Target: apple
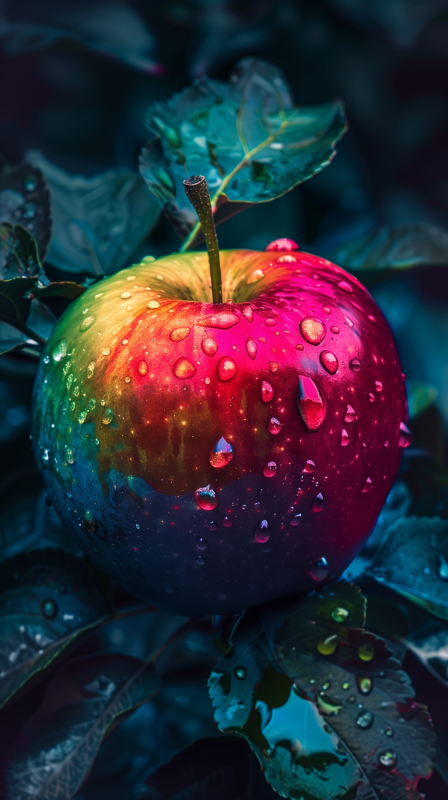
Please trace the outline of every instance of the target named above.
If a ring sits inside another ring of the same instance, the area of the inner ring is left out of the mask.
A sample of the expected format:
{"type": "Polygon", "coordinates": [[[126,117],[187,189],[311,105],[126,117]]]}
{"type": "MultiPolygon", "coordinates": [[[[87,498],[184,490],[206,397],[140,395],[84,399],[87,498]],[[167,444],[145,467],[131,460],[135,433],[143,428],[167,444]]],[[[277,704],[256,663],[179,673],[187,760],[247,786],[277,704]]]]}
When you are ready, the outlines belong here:
{"type": "Polygon", "coordinates": [[[307,592],[339,576],[357,554],[373,528],[398,471],[403,448],[410,443],[405,385],[397,351],[389,326],[367,290],[356,278],[324,259],[302,252],[289,240],[277,240],[263,252],[232,250],[220,251],[223,303],[213,303],[207,252],[188,252],[155,259],[148,258],[89,288],[60,318],[40,360],[34,392],[33,448],[54,508],[91,561],[135,594],[162,609],[184,615],[232,612],[294,593],[307,592]]]}

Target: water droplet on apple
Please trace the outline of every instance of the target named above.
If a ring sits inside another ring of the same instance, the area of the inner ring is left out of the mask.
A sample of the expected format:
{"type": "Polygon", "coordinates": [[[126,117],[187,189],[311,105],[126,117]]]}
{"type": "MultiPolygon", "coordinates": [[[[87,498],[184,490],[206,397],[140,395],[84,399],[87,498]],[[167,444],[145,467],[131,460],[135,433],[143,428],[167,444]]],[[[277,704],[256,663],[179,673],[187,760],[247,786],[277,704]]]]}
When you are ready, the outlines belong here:
{"type": "Polygon", "coordinates": [[[398,445],[404,448],[409,447],[412,443],[413,437],[412,433],[404,422],[401,422],[399,426],[399,436],[398,445]]]}
{"type": "Polygon", "coordinates": [[[266,543],[270,538],[269,524],[267,520],[263,519],[257,526],[254,533],[254,538],[257,543],[266,543]]]}
{"type": "Polygon", "coordinates": [[[227,465],[232,460],[234,453],[234,447],[222,437],[221,437],[210,452],[209,459],[211,465],[216,468],[221,468],[227,465]]]}
{"type": "Polygon", "coordinates": [[[208,529],[211,531],[216,531],[218,527],[216,523],[213,521],[211,521],[208,526],[208,529]]]}
{"type": "Polygon", "coordinates": [[[89,363],[87,369],[87,378],[92,378],[95,370],[95,366],[96,366],[94,361],[93,361],[89,363]]]}
{"type": "Polygon", "coordinates": [[[223,525],[226,527],[231,527],[232,525],[232,521],[226,516],[225,518],[224,516],[223,525]]]}
{"type": "Polygon", "coordinates": [[[274,390],[271,384],[264,380],[261,383],[261,396],[262,402],[267,403],[271,402],[274,396],[274,390]]]}
{"type": "Polygon", "coordinates": [[[306,464],[302,471],[304,473],[312,473],[315,471],[316,467],[315,463],[311,460],[307,460],[306,464]]]}
{"type": "Polygon", "coordinates": [[[372,322],[376,323],[376,320],[375,316],[369,314],[368,316],[368,320],[372,322]]]}
{"type": "Polygon", "coordinates": [[[208,337],[201,341],[201,346],[204,353],[208,356],[214,356],[218,350],[218,343],[212,337],[208,337]]]}
{"type": "Polygon", "coordinates": [[[346,281],[339,281],[337,285],[339,288],[348,293],[352,293],[353,289],[351,285],[346,281]]]}
{"type": "Polygon", "coordinates": [[[195,499],[199,507],[204,510],[212,510],[216,508],[218,504],[218,498],[215,492],[209,484],[205,487],[200,488],[195,491],[195,499]]]}
{"type": "Polygon", "coordinates": [[[368,398],[369,402],[374,402],[374,395],[372,393],[368,393],[368,398]]]}
{"type": "Polygon", "coordinates": [[[298,526],[301,521],[302,516],[301,512],[290,519],[290,523],[288,523],[292,526],[298,526]]]}
{"type": "Polygon", "coordinates": [[[377,392],[381,392],[383,388],[383,386],[381,382],[379,381],[375,381],[375,389],[377,392]]]}
{"type": "Polygon", "coordinates": [[[338,368],[338,359],[334,354],[329,351],[322,351],[320,355],[320,359],[323,366],[330,374],[334,374],[338,368]]]}
{"type": "Polygon", "coordinates": [[[107,425],[111,423],[113,419],[113,411],[109,408],[107,408],[104,412],[102,418],[102,420],[103,424],[107,425]]]}
{"type": "Polygon", "coordinates": [[[253,310],[250,305],[243,305],[241,310],[243,315],[248,322],[252,322],[254,314],[253,310]]]}
{"type": "Polygon", "coordinates": [[[315,512],[320,512],[323,510],[324,506],[324,499],[322,493],[318,493],[315,497],[313,501],[312,510],[315,512]]]}
{"type": "Polygon", "coordinates": [[[358,372],[361,368],[361,363],[358,359],[354,358],[349,361],[349,368],[354,372],[358,372]]]}
{"type": "Polygon", "coordinates": [[[269,362],[269,368],[271,373],[276,373],[278,370],[279,366],[277,362],[269,362]]]}
{"type": "Polygon", "coordinates": [[[171,331],[170,336],[171,341],[181,341],[185,339],[189,335],[191,328],[189,327],[178,327],[171,331]]]}
{"type": "Polygon", "coordinates": [[[84,515],[84,519],[83,524],[85,528],[88,532],[92,532],[96,530],[97,527],[97,523],[93,513],[91,510],[87,509],[84,515]]]}
{"type": "Polygon", "coordinates": [[[324,323],[317,317],[312,316],[308,316],[303,318],[300,324],[300,330],[303,337],[308,343],[315,345],[320,344],[325,337],[326,333],[326,328],[324,323]]]}
{"type": "Polygon", "coordinates": [[[269,252],[274,251],[297,251],[300,249],[298,244],[294,241],[290,239],[286,238],[281,238],[271,242],[265,249],[265,250],[269,252]]]}
{"type": "Polygon", "coordinates": [[[125,291],[121,293],[121,299],[127,299],[131,297],[131,292],[127,291],[125,291]]]}
{"type": "Polygon", "coordinates": [[[269,478],[273,477],[276,473],[278,469],[278,468],[277,464],[273,461],[269,461],[265,466],[263,470],[263,474],[267,477],[269,478]]]}
{"type": "Polygon", "coordinates": [[[340,330],[341,329],[337,326],[331,326],[330,331],[335,334],[339,334],[340,330]]]}
{"type": "Polygon", "coordinates": [[[197,326],[209,327],[226,330],[239,323],[240,317],[232,311],[223,311],[218,313],[197,321],[197,326]]]}
{"type": "Polygon", "coordinates": [[[111,348],[109,347],[104,347],[102,351],[103,355],[109,355],[111,351],[111,348]]]}
{"type": "Polygon", "coordinates": [[[319,389],[317,385],[309,376],[300,376],[296,396],[296,407],[305,425],[309,431],[314,431],[319,429],[324,421],[326,413],[326,402],[323,394],[319,389]]]}
{"type": "Polygon", "coordinates": [[[219,359],[217,366],[217,373],[220,380],[225,382],[230,380],[234,378],[238,371],[238,367],[235,361],[231,358],[226,356],[219,359]]]}
{"type": "Polygon", "coordinates": [[[196,366],[189,361],[186,357],[181,357],[177,359],[173,366],[173,373],[177,378],[182,379],[188,379],[192,378],[195,374],[197,370],[196,366]]]}
{"type": "Polygon", "coordinates": [[[196,564],[200,566],[204,565],[206,562],[205,558],[201,555],[199,555],[196,559],[196,564]]]}
{"type": "Polygon", "coordinates": [[[274,435],[279,434],[283,425],[284,424],[274,417],[271,417],[268,422],[267,427],[269,432],[274,435]]]}
{"type": "Polygon", "coordinates": [[[145,361],[141,361],[138,365],[138,371],[142,376],[146,375],[148,371],[148,367],[146,362],[145,361]]]}
{"type": "Polygon", "coordinates": [[[276,320],[273,318],[266,318],[265,321],[265,325],[268,327],[274,327],[276,324],[276,320]]]}
{"type": "Polygon", "coordinates": [[[199,537],[196,541],[196,545],[197,549],[202,551],[207,549],[208,547],[208,543],[206,539],[202,537],[199,537]]]}
{"type": "Polygon", "coordinates": [[[256,342],[252,337],[248,337],[246,343],[246,348],[247,352],[251,359],[255,359],[257,353],[258,347],[257,343],[256,342]]]}
{"type": "Polygon", "coordinates": [[[148,308],[151,309],[156,309],[160,307],[159,301],[153,300],[148,303],[148,308]]]}
{"type": "Polygon", "coordinates": [[[349,443],[349,437],[347,431],[344,429],[342,429],[341,436],[341,445],[343,446],[347,446],[349,443]]]}
{"type": "Polygon", "coordinates": [[[351,423],[354,421],[356,414],[355,410],[353,409],[351,405],[347,405],[347,408],[345,413],[344,420],[347,423],[351,423]]]}
{"type": "Polygon", "coordinates": [[[58,341],[54,347],[52,351],[52,356],[54,361],[57,362],[61,361],[66,356],[67,352],[67,339],[63,339],[58,341]]]}
{"type": "Polygon", "coordinates": [[[366,493],[370,492],[373,486],[371,479],[368,477],[362,491],[365,493],[366,493]]]}

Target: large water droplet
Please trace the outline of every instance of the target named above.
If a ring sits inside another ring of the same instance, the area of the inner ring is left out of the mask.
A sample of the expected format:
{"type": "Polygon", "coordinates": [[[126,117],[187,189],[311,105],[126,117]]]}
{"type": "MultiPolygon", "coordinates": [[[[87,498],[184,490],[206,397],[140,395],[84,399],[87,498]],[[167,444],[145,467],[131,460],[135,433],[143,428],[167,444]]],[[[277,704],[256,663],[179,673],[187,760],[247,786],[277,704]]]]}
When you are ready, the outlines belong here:
{"type": "Polygon", "coordinates": [[[96,317],[92,316],[87,316],[82,322],[79,328],[80,332],[84,332],[87,330],[95,323],[96,319],[96,317]]]}
{"type": "Polygon", "coordinates": [[[173,366],[173,373],[177,378],[182,379],[191,379],[195,374],[197,370],[196,366],[189,361],[186,357],[181,357],[177,359],[173,366]]]}
{"type": "Polygon", "coordinates": [[[95,370],[95,362],[93,361],[89,363],[87,369],[87,378],[92,378],[95,370]]]}
{"type": "Polygon", "coordinates": [[[308,316],[303,318],[300,324],[300,330],[304,339],[311,344],[316,345],[320,344],[325,337],[326,333],[326,326],[318,317],[308,316]]]}
{"type": "Polygon", "coordinates": [[[318,493],[320,494],[317,494],[313,501],[313,502],[312,510],[315,512],[319,512],[323,510],[324,506],[324,499],[322,493],[318,493]]]}
{"type": "Polygon", "coordinates": [[[218,498],[215,492],[209,484],[205,487],[200,488],[195,491],[195,499],[199,507],[204,510],[212,510],[216,508],[218,504],[218,498]]]}
{"type": "Polygon", "coordinates": [[[240,317],[232,311],[224,311],[200,320],[196,322],[196,325],[221,329],[228,329],[239,323],[240,317]]]}
{"type": "Polygon", "coordinates": [[[204,354],[210,357],[215,355],[218,350],[218,344],[215,339],[211,337],[207,337],[201,341],[201,346],[204,354]]]}
{"type": "Polygon", "coordinates": [[[372,680],[369,675],[357,674],[356,679],[357,685],[360,692],[365,695],[369,694],[372,690],[373,684],[372,680]]]}
{"type": "Polygon", "coordinates": [[[251,359],[255,359],[257,353],[258,347],[257,343],[256,342],[252,337],[248,337],[246,343],[246,348],[247,352],[251,359]]]}
{"type": "Polygon", "coordinates": [[[347,404],[347,408],[345,413],[344,420],[347,423],[351,423],[355,420],[356,413],[352,406],[347,404]]]}
{"type": "Polygon", "coordinates": [[[439,578],[443,581],[448,581],[448,563],[445,557],[442,553],[439,553],[437,557],[437,574],[439,578]]]}
{"type": "Polygon", "coordinates": [[[310,574],[312,578],[316,581],[320,581],[325,579],[329,573],[329,566],[327,561],[325,557],[321,557],[315,562],[310,570],[310,574]]]}
{"type": "Polygon", "coordinates": [[[302,471],[304,473],[312,473],[315,471],[316,467],[315,463],[311,460],[307,460],[305,466],[302,471]]]}
{"type": "Polygon", "coordinates": [[[261,398],[264,403],[270,403],[274,396],[274,390],[272,386],[268,381],[262,380],[261,385],[261,398]]]}
{"type": "Polygon", "coordinates": [[[379,381],[375,381],[375,391],[380,392],[382,391],[383,387],[382,383],[379,381]]]}
{"type": "Polygon", "coordinates": [[[269,368],[271,373],[276,373],[278,370],[279,366],[277,362],[269,362],[269,368]]]}
{"type": "Polygon", "coordinates": [[[386,768],[391,768],[395,766],[397,762],[397,757],[395,753],[391,751],[387,751],[379,756],[379,760],[382,766],[386,768]]]}
{"type": "Polygon", "coordinates": [[[293,251],[297,251],[300,249],[298,244],[294,241],[290,239],[286,238],[281,238],[271,242],[265,249],[265,250],[269,252],[274,251],[274,252],[281,251],[289,252],[293,251]]]}
{"type": "Polygon", "coordinates": [[[257,543],[265,543],[269,540],[270,536],[269,525],[267,520],[263,519],[257,526],[254,533],[254,538],[257,543]]]}
{"type": "Polygon", "coordinates": [[[127,299],[131,297],[131,292],[127,291],[125,291],[120,294],[121,299],[127,299]]]}
{"type": "Polygon", "coordinates": [[[348,293],[352,293],[353,289],[351,285],[346,281],[341,281],[337,283],[338,287],[348,293]]]}
{"type": "Polygon", "coordinates": [[[67,352],[67,339],[62,339],[57,342],[52,351],[52,356],[54,361],[57,362],[61,361],[66,356],[67,352]]]}
{"type": "Polygon", "coordinates": [[[88,411],[86,410],[84,410],[79,414],[78,419],[78,423],[83,424],[85,421],[88,415],[88,411]]]}
{"type": "Polygon", "coordinates": [[[205,538],[201,537],[199,537],[196,541],[196,545],[197,549],[202,551],[207,549],[208,547],[208,542],[205,538]]]}
{"type": "Polygon", "coordinates": [[[374,719],[373,714],[369,711],[362,711],[357,718],[356,723],[359,727],[363,729],[367,729],[371,727],[373,723],[374,719]]]}
{"type": "Polygon", "coordinates": [[[338,635],[332,635],[325,638],[320,639],[317,644],[317,649],[320,654],[325,656],[329,656],[333,654],[338,646],[339,640],[338,635]]]}
{"type": "Polygon", "coordinates": [[[244,305],[241,310],[245,318],[248,322],[252,322],[254,314],[253,310],[250,305],[244,305]]]}
{"type": "Polygon", "coordinates": [[[399,426],[399,435],[398,446],[405,448],[410,446],[412,443],[413,437],[412,433],[404,422],[401,422],[399,426]]]}
{"type": "Polygon", "coordinates": [[[343,446],[347,446],[349,443],[349,439],[347,431],[344,429],[342,429],[341,436],[341,445],[343,446]]]}
{"type": "Polygon", "coordinates": [[[303,516],[299,513],[290,519],[290,523],[289,524],[294,527],[299,525],[301,521],[302,517],[303,516]]]}
{"type": "Polygon", "coordinates": [[[282,426],[283,428],[283,423],[274,417],[271,417],[268,422],[267,427],[270,434],[276,435],[280,433],[282,426]]]}
{"type": "Polygon", "coordinates": [[[148,371],[148,367],[146,362],[145,361],[141,361],[138,365],[138,373],[139,371],[140,375],[144,376],[146,375],[148,371]]]}
{"type": "Polygon", "coordinates": [[[178,327],[171,331],[170,336],[171,341],[181,341],[185,339],[189,335],[191,328],[189,327],[178,327]]]}
{"type": "Polygon", "coordinates": [[[102,420],[103,424],[107,425],[111,423],[113,419],[113,411],[109,408],[107,408],[104,412],[102,418],[102,420]]]}
{"type": "Polygon", "coordinates": [[[326,401],[322,391],[318,387],[316,383],[309,377],[301,375],[299,380],[296,397],[296,407],[304,423],[308,430],[313,431],[318,430],[321,426],[325,418],[326,412],[326,401]]]}
{"type": "Polygon", "coordinates": [[[247,674],[247,669],[243,666],[237,666],[234,670],[235,677],[239,680],[243,680],[246,678],[247,674]]]}
{"type": "Polygon", "coordinates": [[[151,300],[148,304],[148,308],[151,309],[156,309],[160,307],[160,303],[156,300],[151,300]]]}
{"type": "Polygon", "coordinates": [[[334,374],[338,368],[338,360],[336,356],[331,352],[326,350],[321,352],[320,357],[321,362],[323,366],[330,374],[334,374]]]}
{"type": "Polygon", "coordinates": [[[374,646],[369,642],[365,642],[359,646],[358,651],[358,656],[361,660],[366,661],[371,661],[373,658],[375,653],[374,646]]]}
{"type": "Polygon", "coordinates": [[[340,328],[339,327],[334,325],[335,326],[331,326],[330,331],[335,334],[339,334],[340,330],[340,328]]]}
{"type": "Polygon", "coordinates": [[[216,468],[221,468],[227,465],[232,460],[234,453],[234,447],[222,436],[211,450],[209,456],[209,460],[211,465],[216,468]]]}
{"type": "Polygon", "coordinates": [[[340,624],[344,623],[347,620],[349,613],[345,608],[341,607],[337,607],[331,611],[331,615],[334,621],[340,624]]]}
{"type": "Polygon", "coordinates": [[[278,468],[277,464],[273,461],[269,461],[265,466],[263,470],[263,474],[267,477],[269,478],[273,477],[276,473],[278,469],[278,468]]]}
{"type": "Polygon", "coordinates": [[[354,372],[359,372],[362,366],[361,363],[358,359],[354,358],[349,361],[349,368],[354,372]]]}
{"type": "Polygon", "coordinates": [[[217,366],[217,370],[218,378],[222,381],[228,381],[234,378],[238,371],[238,366],[235,361],[231,358],[226,356],[219,359],[217,366]]]}
{"type": "Polygon", "coordinates": [[[57,604],[55,600],[51,598],[46,598],[41,602],[40,607],[42,616],[47,619],[55,619],[58,612],[58,608],[57,604]]]}
{"type": "Polygon", "coordinates": [[[93,513],[91,510],[87,509],[84,515],[84,519],[83,523],[85,528],[88,532],[92,532],[96,530],[97,526],[97,523],[93,513]]]}

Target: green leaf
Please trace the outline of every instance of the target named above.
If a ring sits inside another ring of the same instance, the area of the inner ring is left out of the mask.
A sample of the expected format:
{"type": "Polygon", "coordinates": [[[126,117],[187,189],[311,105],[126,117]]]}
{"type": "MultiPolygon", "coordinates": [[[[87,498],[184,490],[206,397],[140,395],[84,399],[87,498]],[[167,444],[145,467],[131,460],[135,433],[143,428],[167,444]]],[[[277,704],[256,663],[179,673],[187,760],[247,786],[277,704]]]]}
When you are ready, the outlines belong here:
{"type": "Polygon", "coordinates": [[[6,778],[6,800],[29,800],[32,785],[32,795],[40,800],[69,800],[79,791],[96,756],[101,743],[109,731],[158,691],[159,683],[152,660],[145,662],[120,654],[100,654],[72,660],[60,667],[50,681],[41,707],[27,722],[7,761],[6,778]]]}
{"type": "Polygon", "coordinates": [[[438,517],[423,517],[419,518],[414,516],[399,521],[390,528],[367,572],[377,580],[428,611],[435,616],[447,620],[448,616],[448,520],[443,520],[438,517]]]}
{"type": "Polygon", "coordinates": [[[221,729],[244,736],[254,750],[272,787],[284,797],[308,800],[352,800],[356,797],[377,800],[382,797],[404,797],[421,800],[416,788],[419,777],[429,777],[435,749],[435,739],[426,709],[413,701],[414,692],[407,676],[382,639],[364,630],[365,600],[356,587],[341,581],[309,596],[270,604],[259,609],[264,632],[254,624],[244,627],[244,619],[236,628],[230,658],[220,657],[209,682],[211,696],[216,709],[215,717],[221,729]],[[256,667],[244,660],[250,652],[256,667]],[[250,683],[243,693],[238,684],[250,683]],[[270,659],[265,657],[270,648],[270,659]]]}
{"type": "Polygon", "coordinates": [[[184,248],[200,241],[200,228],[196,214],[185,195],[183,180],[192,173],[205,175],[212,198],[216,224],[253,203],[273,200],[311,177],[329,164],[335,154],[335,145],[347,128],[341,102],[333,102],[313,107],[295,107],[290,90],[280,69],[264,60],[248,58],[237,64],[227,83],[203,77],[195,81],[192,86],[165,102],[155,103],[148,112],[147,126],[155,136],[141,153],[140,170],[148,186],[162,205],[170,221],[182,238],[188,237],[184,248]]]}
{"type": "Polygon", "coordinates": [[[83,561],[62,550],[54,549],[43,549],[23,553],[0,563],[0,708],[32,679],[36,679],[62,652],[103,623],[113,610],[99,588],[92,573],[83,561]]]}
{"type": "Polygon", "coordinates": [[[428,409],[434,402],[438,393],[435,387],[417,380],[410,379],[406,379],[406,384],[409,413],[409,418],[413,419],[428,409]]]}
{"type": "Polygon", "coordinates": [[[324,253],[325,257],[344,268],[355,271],[392,269],[397,270],[407,269],[421,265],[448,265],[448,232],[423,222],[410,225],[390,227],[384,226],[376,228],[347,242],[339,244],[324,253]]]}
{"type": "MultiPolygon", "coordinates": [[[[36,240],[36,250],[39,263],[43,263],[46,257],[51,237],[51,218],[50,197],[47,184],[40,169],[26,161],[12,167],[5,163],[0,166],[0,224],[8,223],[12,226],[23,228],[31,239],[36,240]]],[[[15,272],[10,273],[11,263],[7,266],[5,251],[0,251],[0,278],[7,279],[17,276],[15,272]]],[[[37,257],[33,252],[33,258],[37,257]]]]}
{"type": "Polygon", "coordinates": [[[43,284],[49,282],[42,269],[38,251],[37,243],[33,236],[21,225],[12,225],[5,222],[0,225],[0,258],[2,259],[3,265],[1,272],[2,277],[9,280],[14,278],[36,276],[36,281],[38,280],[43,284]]]}
{"type": "Polygon", "coordinates": [[[26,330],[26,322],[31,306],[31,298],[27,296],[35,285],[37,280],[34,275],[33,277],[19,277],[4,281],[0,281],[0,320],[20,330],[26,330]]]}
{"type": "Polygon", "coordinates": [[[60,297],[74,300],[86,291],[86,287],[75,282],[67,281],[62,281],[58,282],[52,282],[43,287],[34,288],[32,293],[34,297],[45,300],[50,297],[60,297]]]}

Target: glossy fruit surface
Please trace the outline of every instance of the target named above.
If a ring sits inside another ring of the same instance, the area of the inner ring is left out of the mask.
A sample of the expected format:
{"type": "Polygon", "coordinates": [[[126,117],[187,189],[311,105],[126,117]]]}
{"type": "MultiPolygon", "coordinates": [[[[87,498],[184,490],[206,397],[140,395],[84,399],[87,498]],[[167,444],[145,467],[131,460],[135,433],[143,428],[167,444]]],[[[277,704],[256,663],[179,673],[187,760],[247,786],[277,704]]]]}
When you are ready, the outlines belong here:
{"type": "Polygon", "coordinates": [[[328,261],[293,249],[281,239],[283,250],[221,252],[224,305],[212,305],[207,253],[188,253],[144,261],[90,288],[72,304],[58,323],[41,359],[35,385],[33,447],[55,508],[91,561],[145,600],[178,614],[224,613],[313,588],[338,576],[354,558],[373,527],[397,473],[403,447],[409,443],[405,386],[397,351],[387,323],[367,290],[354,278],[328,261]]]}

